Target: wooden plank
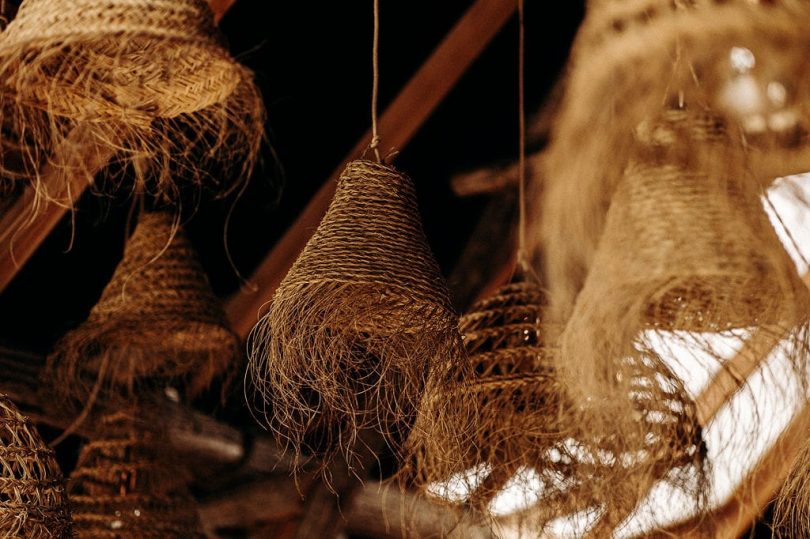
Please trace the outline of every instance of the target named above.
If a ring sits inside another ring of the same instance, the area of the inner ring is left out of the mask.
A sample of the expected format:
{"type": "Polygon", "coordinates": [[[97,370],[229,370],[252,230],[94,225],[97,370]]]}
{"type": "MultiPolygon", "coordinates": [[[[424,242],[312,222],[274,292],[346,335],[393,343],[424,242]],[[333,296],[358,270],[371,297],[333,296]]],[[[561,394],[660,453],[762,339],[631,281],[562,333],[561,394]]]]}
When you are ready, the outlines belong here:
{"type": "MultiPolygon", "coordinates": [[[[514,0],[477,0],[451,30],[442,42],[401,91],[382,116],[379,123],[379,132],[383,152],[392,147],[400,149],[404,147],[514,12],[517,4],[514,0]]],[[[244,338],[257,320],[261,307],[266,304],[320,222],[333,196],[338,176],[348,162],[361,156],[369,144],[371,136],[370,129],[357,143],[329,179],[313,197],[296,220],[255,271],[251,279],[258,292],[241,290],[228,300],[226,308],[233,329],[244,338]]]]}
{"type": "MultiPolygon", "coordinates": [[[[0,293],[4,290],[72,207],[46,202],[39,207],[32,206],[36,197],[33,189],[27,187],[15,203],[0,215],[0,293]]],[[[77,201],[92,182],[91,172],[99,170],[105,165],[109,155],[101,161],[105,153],[89,149],[86,154],[95,161],[86,162],[84,167],[89,173],[67,178],[57,167],[47,167],[42,172],[42,180],[45,191],[57,197],[77,201]]],[[[218,22],[237,0],[209,0],[218,22]]]]}

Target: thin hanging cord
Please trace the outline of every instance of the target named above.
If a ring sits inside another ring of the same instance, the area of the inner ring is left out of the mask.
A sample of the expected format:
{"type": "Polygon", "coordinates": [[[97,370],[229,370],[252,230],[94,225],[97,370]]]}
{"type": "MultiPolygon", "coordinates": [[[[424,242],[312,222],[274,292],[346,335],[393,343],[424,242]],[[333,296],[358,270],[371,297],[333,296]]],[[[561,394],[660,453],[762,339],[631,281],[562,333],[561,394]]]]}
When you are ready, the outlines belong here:
{"type": "Polygon", "coordinates": [[[519,141],[519,212],[518,251],[517,255],[519,264],[524,269],[528,269],[528,257],[526,251],[526,142],[525,107],[524,68],[525,46],[524,1],[518,0],[519,35],[518,70],[519,141]]]}
{"type": "Polygon", "coordinates": [[[378,134],[377,106],[378,98],[379,74],[379,0],[374,0],[374,21],[373,38],[372,57],[373,77],[371,107],[372,137],[370,147],[373,151],[378,162],[382,162],[378,147],[380,142],[380,138],[378,134]]]}

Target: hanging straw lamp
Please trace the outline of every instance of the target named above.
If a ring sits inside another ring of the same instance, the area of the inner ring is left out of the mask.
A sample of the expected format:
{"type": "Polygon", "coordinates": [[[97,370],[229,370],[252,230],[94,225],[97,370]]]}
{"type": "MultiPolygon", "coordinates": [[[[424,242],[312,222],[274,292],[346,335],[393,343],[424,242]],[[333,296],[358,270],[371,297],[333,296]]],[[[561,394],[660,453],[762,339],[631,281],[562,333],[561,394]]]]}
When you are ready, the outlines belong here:
{"type": "Polygon", "coordinates": [[[33,425],[5,395],[0,394],[0,536],[5,538],[20,537],[35,539],[67,539],[71,537],[71,515],[62,475],[53,453],[43,441],[33,425]]]}
{"type": "MultiPolygon", "coordinates": [[[[726,359],[713,348],[712,335],[732,336],[742,340],[753,329],[794,340],[790,359],[799,370],[806,360],[805,332],[791,332],[803,326],[810,311],[810,295],[771,225],[759,197],[761,187],[749,178],[722,169],[689,162],[681,153],[689,150],[672,141],[689,139],[705,153],[717,152],[721,164],[728,135],[705,115],[677,109],[669,112],[650,129],[639,129],[638,146],[612,199],[604,230],[588,276],[563,333],[557,369],[573,401],[579,405],[579,423],[590,426],[595,433],[622,433],[608,441],[607,449],[619,455],[648,439],[652,428],[657,429],[663,455],[652,461],[640,460],[637,480],[652,485],[643,472],[648,466],[650,478],[661,477],[652,470],[662,468],[671,456],[678,460],[677,447],[694,447],[690,454],[700,457],[699,430],[694,404],[668,366],[682,361],[684,357],[656,344],[656,335],[676,340],[686,351],[714,359],[721,366],[726,359]],[[650,372],[643,384],[634,371],[641,366],[650,372]],[[647,394],[647,403],[641,408],[633,395],[647,394]],[[679,405],[671,405],[676,393],[681,393],[679,405]]],[[[698,487],[694,498],[698,511],[706,498],[698,487]]],[[[681,470],[673,477],[688,487],[688,475],[681,470]]]]}
{"type": "Polygon", "coordinates": [[[165,442],[165,436],[145,419],[142,412],[132,407],[102,415],[97,427],[97,434],[82,448],[77,465],[70,477],[69,490],[73,511],[76,537],[92,539],[172,539],[203,538],[196,506],[186,487],[185,480],[187,475],[165,442]]]}
{"type": "Polygon", "coordinates": [[[141,212],[138,223],[125,248],[124,256],[87,320],[62,338],[48,358],[47,379],[56,391],[70,397],[86,398],[98,382],[106,382],[129,391],[141,381],[178,379],[185,382],[187,393],[193,395],[208,387],[211,381],[235,361],[239,353],[239,338],[228,328],[221,305],[213,293],[193,247],[171,214],[160,212],[141,212]]]}
{"type": "Polygon", "coordinates": [[[677,108],[709,112],[726,132],[723,151],[702,151],[700,145],[682,139],[674,145],[690,145],[678,158],[707,168],[716,167],[764,186],[775,178],[810,170],[810,146],[807,138],[810,122],[806,115],[810,68],[805,52],[810,45],[806,28],[810,20],[810,5],[803,1],[783,0],[753,2],[701,0],[589,0],[587,14],[573,48],[565,98],[553,130],[552,142],[547,154],[547,182],[537,210],[544,220],[532,241],[535,247],[543,246],[549,283],[550,303],[555,319],[566,320],[584,283],[604,227],[608,206],[635,149],[634,132],[642,125],[653,125],[665,110],[677,108]]]}
{"type": "Polygon", "coordinates": [[[451,304],[447,288],[422,230],[413,182],[390,166],[360,159],[349,163],[338,181],[335,196],[323,220],[274,295],[268,311],[253,330],[249,340],[250,371],[256,386],[270,408],[267,418],[278,435],[296,448],[327,456],[342,449],[350,459],[358,432],[367,429],[381,433],[388,443],[396,445],[413,418],[429,377],[457,363],[462,356],[457,316],[451,304]]]}
{"type": "Polygon", "coordinates": [[[72,202],[64,186],[47,186],[40,181],[44,165],[65,168],[66,177],[94,179],[86,161],[114,162],[117,171],[132,163],[134,174],[122,174],[106,180],[115,188],[125,177],[133,180],[132,191],[175,200],[184,184],[224,194],[233,188],[231,176],[247,177],[253,167],[262,137],[264,108],[250,71],[236,63],[224,47],[207,2],[199,0],[23,0],[15,19],[0,36],[0,100],[3,111],[4,131],[0,146],[12,159],[0,161],[2,176],[32,183],[40,196],[66,203],[72,202]]]}

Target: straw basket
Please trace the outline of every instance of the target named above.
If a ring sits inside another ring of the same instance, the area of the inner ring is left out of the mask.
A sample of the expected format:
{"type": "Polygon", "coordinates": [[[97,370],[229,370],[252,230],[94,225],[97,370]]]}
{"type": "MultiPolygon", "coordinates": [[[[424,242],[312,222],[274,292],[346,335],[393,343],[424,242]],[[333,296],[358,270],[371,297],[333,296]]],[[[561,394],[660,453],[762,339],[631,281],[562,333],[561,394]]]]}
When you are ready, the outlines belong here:
{"type": "Polygon", "coordinates": [[[273,411],[268,418],[279,436],[298,448],[325,455],[341,449],[351,454],[357,432],[369,428],[381,433],[394,446],[407,433],[428,380],[461,361],[462,353],[457,316],[450,302],[448,290],[426,240],[419,217],[414,186],[410,179],[390,167],[368,161],[355,161],[349,164],[339,179],[334,199],[318,229],[275,293],[267,314],[260,321],[250,336],[250,368],[255,385],[273,411]]]}

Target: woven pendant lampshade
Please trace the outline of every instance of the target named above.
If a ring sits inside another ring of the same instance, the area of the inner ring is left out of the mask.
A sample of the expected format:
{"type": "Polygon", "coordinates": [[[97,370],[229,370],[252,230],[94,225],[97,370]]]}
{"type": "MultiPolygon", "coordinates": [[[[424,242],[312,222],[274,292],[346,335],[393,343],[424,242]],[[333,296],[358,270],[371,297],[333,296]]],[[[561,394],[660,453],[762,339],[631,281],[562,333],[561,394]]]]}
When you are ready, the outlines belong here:
{"type": "Polygon", "coordinates": [[[429,248],[419,217],[413,181],[390,167],[362,159],[350,163],[340,177],[335,196],[321,224],[277,290],[267,312],[253,330],[249,342],[250,370],[255,385],[269,406],[268,419],[279,436],[296,448],[328,457],[341,450],[351,459],[357,433],[366,429],[379,432],[394,448],[406,433],[429,379],[438,380],[461,360],[463,352],[458,331],[458,319],[451,304],[447,287],[429,248]]]}
{"type": "Polygon", "coordinates": [[[185,380],[188,393],[194,394],[207,387],[212,379],[233,363],[239,352],[239,339],[227,326],[223,309],[212,291],[194,249],[171,215],[165,212],[141,213],[136,229],[126,244],[124,255],[102,295],[85,322],[64,336],[56,345],[48,360],[49,379],[54,381],[55,389],[75,397],[85,398],[98,379],[126,389],[155,378],[185,380]]]}
{"type": "Polygon", "coordinates": [[[806,28],[810,18],[810,5],[803,1],[625,0],[592,0],[572,53],[570,76],[548,153],[545,192],[537,211],[543,215],[543,225],[532,241],[545,252],[551,308],[557,319],[566,320],[588,272],[604,227],[608,206],[637,145],[633,133],[643,124],[654,124],[666,108],[683,108],[695,114],[709,111],[726,134],[723,152],[705,152],[694,138],[672,141],[685,149],[681,158],[700,165],[737,171],[754,183],[766,185],[777,177],[810,171],[810,147],[807,143],[810,63],[805,52],[810,45],[806,28]]]}
{"type": "Polygon", "coordinates": [[[560,414],[562,390],[556,384],[548,356],[550,352],[543,344],[539,325],[544,299],[540,286],[521,274],[488,298],[478,302],[459,321],[470,365],[468,371],[458,376],[460,386],[453,388],[439,388],[433,399],[426,398],[419,416],[434,418],[444,413],[446,422],[473,434],[463,448],[433,435],[423,435],[418,421],[409,443],[414,457],[405,467],[404,474],[421,486],[447,480],[456,474],[462,478],[468,470],[483,469],[484,480],[477,473],[468,475],[470,496],[464,503],[486,513],[487,505],[522,468],[544,467],[547,450],[563,437],[557,422],[560,414]]]}
{"type": "Polygon", "coordinates": [[[88,175],[93,170],[84,170],[86,159],[71,159],[71,154],[88,151],[113,157],[100,163],[135,164],[133,181],[132,190],[174,199],[182,185],[203,186],[216,192],[226,192],[234,187],[217,179],[250,173],[261,141],[264,115],[262,102],[249,71],[235,62],[223,45],[214,24],[213,15],[205,0],[24,0],[16,16],[0,37],[0,98],[4,119],[4,135],[0,143],[15,158],[0,164],[4,176],[34,183],[42,197],[59,197],[62,191],[42,185],[39,180],[43,166],[68,167],[67,176],[88,175]]]}
{"type": "Polygon", "coordinates": [[[0,394],[0,537],[22,537],[34,539],[67,539],[71,537],[71,515],[62,474],[52,452],[43,441],[33,425],[5,395],[0,394]]]}
{"type": "Polygon", "coordinates": [[[82,448],[77,465],[70,477],[69,489],[75,524],[75,537],[91,539],[170,539],[203,538],[196,506],[186,488],[185,476],[161,434],[148,426],[144,418],[133,410],[123,410],[103,416],[97,427],[97,435],[82,448]]]}

